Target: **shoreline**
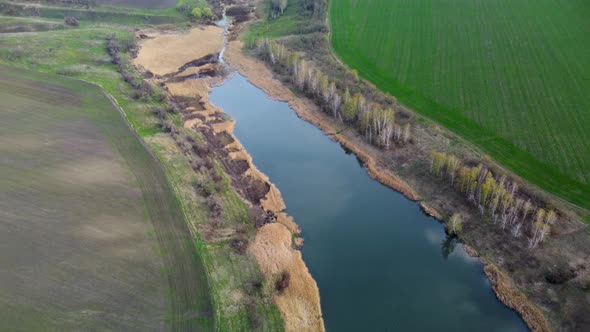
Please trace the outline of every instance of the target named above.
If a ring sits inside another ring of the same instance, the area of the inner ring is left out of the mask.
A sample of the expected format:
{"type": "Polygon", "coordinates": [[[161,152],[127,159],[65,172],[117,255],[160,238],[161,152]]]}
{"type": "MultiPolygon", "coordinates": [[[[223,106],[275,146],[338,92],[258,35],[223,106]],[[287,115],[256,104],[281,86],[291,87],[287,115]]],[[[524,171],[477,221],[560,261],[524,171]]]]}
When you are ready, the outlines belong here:
{"type": "Polygon", "coordinates": [[[413,201],[421,201],[421,196],[402,179],[394,173],[383,168],[371,154],[365,151],[366,147],[361,147],[358,143],[337,132],[337,128],[333,125],[333,121],[319,111],[318,107],[314,105],[311,101],[295,96],[292,92],[279,81],[275,79],[271,71],[267,68],[265,64],[253,58],[249,57],[242,52],[242,43],[239,41],[229,41],[225,54],[227,62],[251,83],[263,91],[270,98],[277,101],[286,102],[296,113],[298,117],[309,123],[319,128],[328,136],[333,140],[338,142],[351,151],[362,161],[367,170],[370,177],[391,188],[402,193],[409,199],[413,201]],[[266,77],[261,77],[260,73],[264,73],[266,77]]]}
{"type": "MultiPolygon", "coordinates": [[[[200,132],[208,144],[213,147],[213,152],[221,163],[231,181],[232,188],[248,206],[257,206],[274,217],[274,222],[267,223],[256,229],[256,234],[248,247],[247,252],[254,257],[267,283],[273,285],[276,279],[284,272],[289,272],[291,281],[288,287],[272,296],[283,318],[286,331],[325,331],[321,310],[319,289],[303,260],[301,251],[296,248],[304,241],[297,236],[301,231],[293,219],[285,213],[286,207],[279,189],[271,182],[269,178],[256,167],[251,157],[233,132],[235,119],[220,119],[217,115],[225,111],[209,102],[208,96],[212,88],[222,84],[232,76],[207,77],[177,82],[168,81],[170,74],[159,70],[157,80],[162,78],[169,96],[197,100],[202,110],[185,106],[183,114],[188,116],[182,120],[184,128],[200,132]],[[254,182],[263,183],[268,186],[268,190],[258,203],[252,203],[237,184],[245,177],[254,182]],[[224,161],[224,155],[227,161],[247,163],[246,170],[239,174],[233,174],[224,161]],[[219,136],[229,136],[229,143],[216,146],[215,141],[219,136]]],[[[142,71],[153,71],[150,65],[154,65],[156,69],[163,67],[162,52],[154,47],[149,51],[157,53],[151,61],[135,61],[135,65],[142,71]]],[[[219,52],[219,45],[213,43],[214,47],[209,49],[206,53],[219,52]]],[[[201,26],[190,30],[189,35],[198,35],[197,29],[204,30],[201,26]]],[[[173,34],[166,34],[166,38],[175,42],[173,34]]],[[[166,62],[167,69],[179,67],[166,62]]],[[[187,37],[177,33],[179,39],[187,37]]],[[[180,63],[186,63],[188,59],[183,59],[180,63]]],[[[199,66],[193,69],[198,72],[199,66]]]]}
{"type": "MultiPolygon", "coordinates": [[[[444,223],[442,214],[428,205],[414,189],[396,174],[378,164],[378,159],[374,155],[377,149],[361,142],[356,141],[341,134],[331,134],[337,132],[332,119],[322,113],[314,103],[307,99],[298,97],[281,82],[276,79],[273,72],[261,61],[244,54],[242,42],[236,40],[228,42],[225,55],[227,62],[251,83],[265,92],[268,97],[277,101],[287,102],[289,106],[300,118],[322,130],[324,134],[339,143],[352,152],[362,161],[367,170],[368,175],[382,184],[404,195],[407,199],[418,202],[424,213],[434,218],[439,222],[444,223]]],[[[484,272],[489,281],[496,296],[503,304],[516,311],[531,330],[540,332],[551,331],[549,323],[539,308],[505,276],[497,266],[478,255],[476,255],[484,267],[484,272]]],[[[471,253],[478,253],[469,246],[471,253]]]]}

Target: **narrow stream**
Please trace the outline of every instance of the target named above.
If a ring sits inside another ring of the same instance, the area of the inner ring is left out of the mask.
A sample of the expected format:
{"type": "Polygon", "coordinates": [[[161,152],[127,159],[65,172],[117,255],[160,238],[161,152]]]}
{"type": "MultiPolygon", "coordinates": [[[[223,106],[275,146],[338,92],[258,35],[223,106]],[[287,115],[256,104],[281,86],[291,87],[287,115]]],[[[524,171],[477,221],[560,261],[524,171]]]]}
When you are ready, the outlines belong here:
{"type": "Polygon", "coordinates": [[[337,143],[331,140],[317,128],[297,117],[286,103],[273,101],[238,73],[221,86],[213,89],[210,95],[211,102],[220,107],[236,120],[235,134],[252,157],[257,167],[275,183],[282,193],[290,214],[301,227],[305,241],[302,251],[304,259],[319,288],[326,328],[330,331],[525,331],[527,327],[518,315],[498,301],[483,273],[483,266],[478,260],[467,256],[461,245],[446,239],[443,226],[421,212],[417,204],[370,178],[355,156],[348,153],[337,143]]]}

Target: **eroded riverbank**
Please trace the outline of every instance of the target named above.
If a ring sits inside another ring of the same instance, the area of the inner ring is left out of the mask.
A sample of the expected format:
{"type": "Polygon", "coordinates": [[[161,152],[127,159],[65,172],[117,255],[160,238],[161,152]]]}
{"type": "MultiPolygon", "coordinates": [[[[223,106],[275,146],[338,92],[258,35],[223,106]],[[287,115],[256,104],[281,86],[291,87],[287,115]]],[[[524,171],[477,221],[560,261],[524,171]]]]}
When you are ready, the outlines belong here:
{"type": "Polygon", "coordinates": [[[268,178],[254,166],[251,158],[233,134],[235,121],[223,116],[223,111],[209,103],[208,97],[211,87],[222,84],[225,74],[223,65],[213,60],[205,62],[196,60],[203,59],[210,54],[220,54],[223,46],[223,28],[208,27],[204,29],[195,28],[183,34],[176,32],[157,33],[143,32],[146,47],[141,51],[135,63],[139,67],[157,84],[164,84],[171,96],[182,109],[183,124],[186,129],[194,129],[202,133],[209,147],[224,166],[236,191],[242,193],[242,199],[249,204],[264,210],[270,220],[263,220],[248,250],[255,258],[268,284],[272,285],[283,273],[287,273],[290,277],[289,285],[274,296],[274,300],[281,312],[288,331],[320,331],[324,330],[317,285],[309,273],[301,257],[301,253],[295,247],[300,241],[298,237],[299,229],[291,217],[284,213],[285,205],[280,192],[268,178]],[[185,51],[179,52],[180,56],[170,53],[170,49],[157,46],[161,38],[165,44],[194,45],[202,38],[218,40],[199,44],[201,48],[194,54],[201,55],[199,59],[188,58],[185,51]],[[217,75],[201,75],[205,71],[210,72],[213,67],[217,75]]]}

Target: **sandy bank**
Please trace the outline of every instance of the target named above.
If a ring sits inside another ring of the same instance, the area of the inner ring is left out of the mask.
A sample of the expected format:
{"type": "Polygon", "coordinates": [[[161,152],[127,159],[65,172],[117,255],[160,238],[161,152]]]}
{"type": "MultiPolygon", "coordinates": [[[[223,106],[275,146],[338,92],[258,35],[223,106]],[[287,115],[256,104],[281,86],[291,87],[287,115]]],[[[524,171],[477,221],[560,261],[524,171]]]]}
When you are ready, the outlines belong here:
{"type": "Polygon", "coordinates": [[[140,42],[141,50],[133,64],[143,67],[155,74],[161,76],[178,71],[180,67],[192,61],[212,53],[219,53],[223,46],[223,29],[215,26],[204,26],[193,28],[185,33],[154,31],[145,31],[141,32],[151,38],[145,39],[140,42]]]}
{"type": "MultiPolygon", "coordinates": [[[[271,183],[267,176],[257,169],[250,156],[233,133],[235,122],[231,120],[220,120],[217,114],[224,111],[209,102],[208,97],[211,87],[223,83],[220,78],[210,77],[172,82],[174,75],[167,75],[166,79],[157,76],[153,79],[155,83],[163,83],[172,97],[190,98],[198,101],[198,107],[186,107],[182,112],[185,117],[184,127],[198,130],[210,130],[216,135],[228,135],[234,140],[223,148],[231,159],[246,161],[248,166],[244,176],[267,183],[270,188],[260,202],[260,206],[266,211],[272,212],[276,217],[277,222],[265,225],[258,230],[254,240],[248,249],[256,259],[264,276],[273,285],[278,273],[289,272],[291,279],[289,286],[280,294],[274,295],[274,300],[283,317],[287,331],[325,331],[321,311],[319,290],[315,281],[310,274],[302,258],[301,252],[293,247],[301,241],[293,241],[293,234],[299,234],[299,228],[293,219],[283,212],[286,207],[279,189],[271,183]]],[[[151,33],[155,38],[142,40],[140,53],[135,61],[135,65],[160,76],[177,72],[179,68],[187,63],[211,53],[217,53],[223,48],[223,29],[209,26],[204,28],[195,28],[186,34],[160,33],[151,33]]]]}
{"type": "Polygon", "coordinates": [[[249,250],[256,258],[265,277],[270,280],[277,277],[282,271],[290,271],[291,281],[289,286],[275,300],[281,312],[289,314],[285,315],[285,331],[324,331],[324,326],[321,311],[318,287],[305,265],[300,251],[293,249],[290,231],[278,223],[266,225],[259,230],[254,241],[249,250]]]}

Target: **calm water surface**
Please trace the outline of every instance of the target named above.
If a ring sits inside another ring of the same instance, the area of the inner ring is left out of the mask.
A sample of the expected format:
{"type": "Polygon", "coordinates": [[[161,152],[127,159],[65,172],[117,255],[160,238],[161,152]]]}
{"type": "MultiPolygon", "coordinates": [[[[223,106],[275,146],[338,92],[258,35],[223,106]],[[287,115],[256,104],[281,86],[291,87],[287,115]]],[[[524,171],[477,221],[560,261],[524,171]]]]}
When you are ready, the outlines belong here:
{"type": "Polygon", "coordinates": [[[517,314],[500,303],[495,297],[478,261],[468,256],[461,247],[445,241],[443,226],[420,211],[418,205],[370,178],[354,156],[346,153],[339,144],[331,140],[315,127],[298,118],[286,103],[273,101],[267,98],[263,92],[237,74],[222,86],[213,89],[209,99],[237,120],[235,134],[252,156],[257,167],[269,176],[282,192],[290,214],[302,228],[305,243],[302,249],[304,259],[319,286],[326,328],[331,331],[527,331],[526,327],[517,314]]]}

